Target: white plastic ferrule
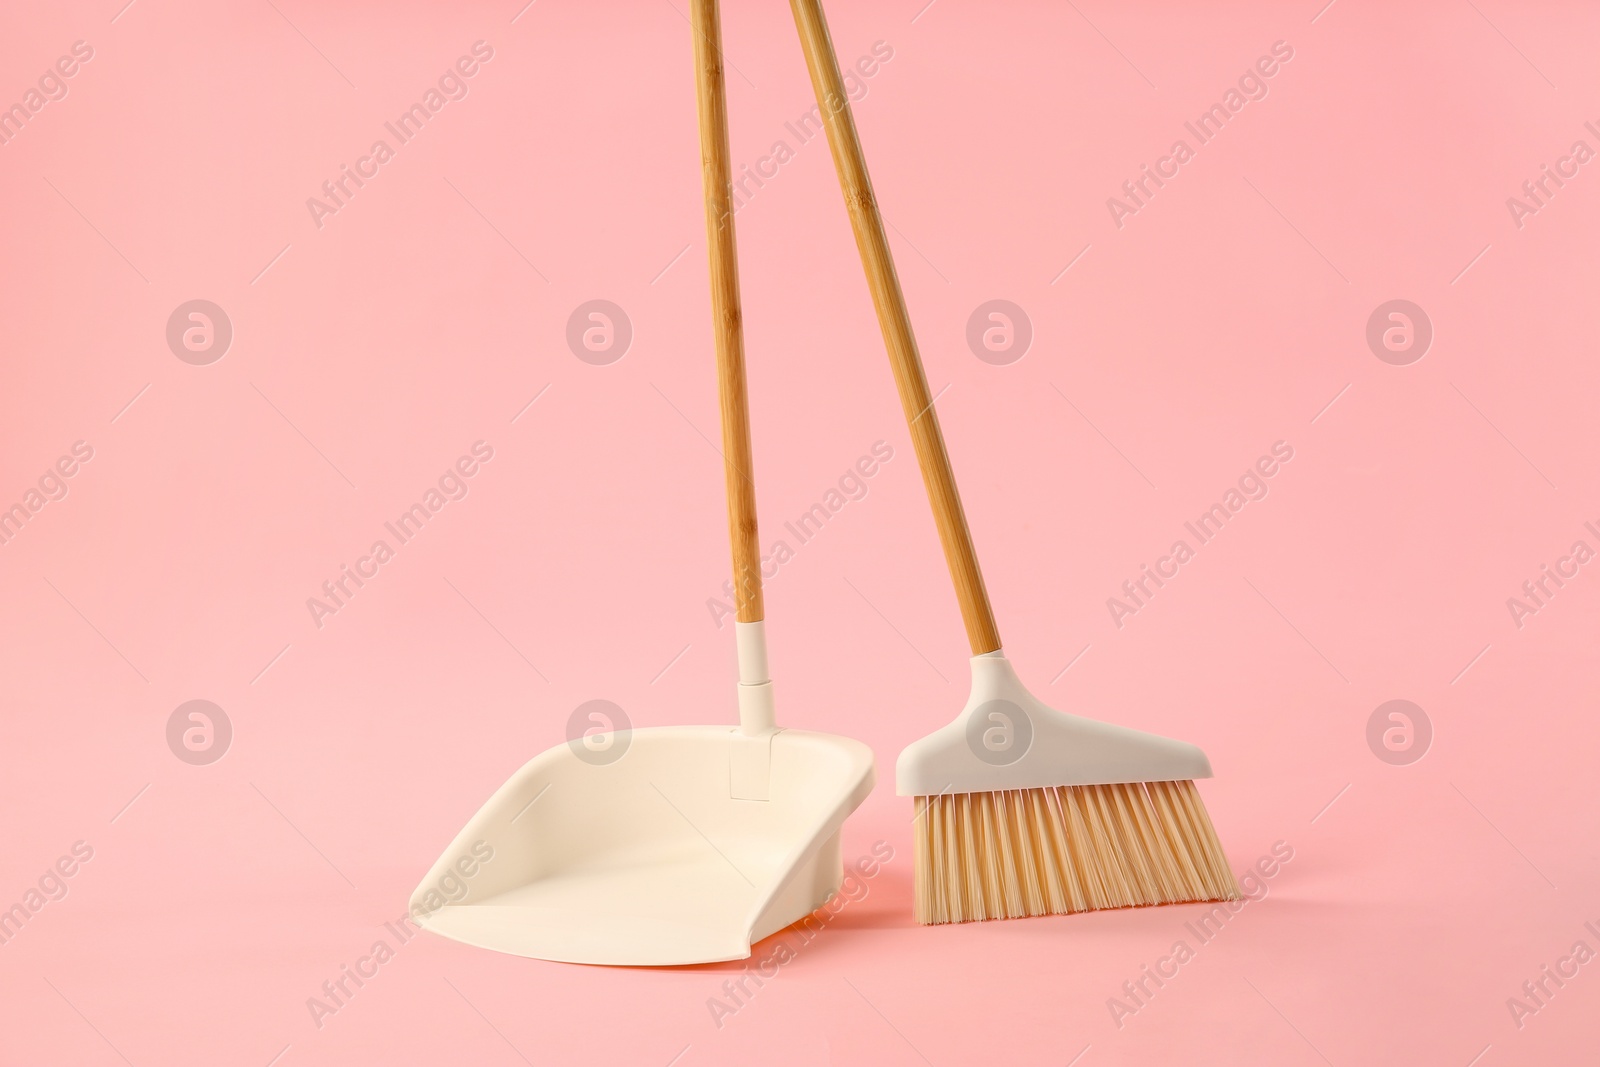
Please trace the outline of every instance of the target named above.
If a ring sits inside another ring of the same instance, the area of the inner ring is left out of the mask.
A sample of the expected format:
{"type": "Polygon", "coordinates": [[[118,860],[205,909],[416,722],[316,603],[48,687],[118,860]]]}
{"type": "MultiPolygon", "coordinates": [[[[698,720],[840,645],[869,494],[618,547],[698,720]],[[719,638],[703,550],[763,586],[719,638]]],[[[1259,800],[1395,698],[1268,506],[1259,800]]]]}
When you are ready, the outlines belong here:
{"type": "Polygon", "coordinates": [[[776,729],[775,712],[772,685],[769,677],[764,622],[759,621],[750,623],[736,622],[736,639],[739,670],[738,699],[741,733],[748,736],[757,736],[769,733],[776,729]]]}
{"type": "Polygon", "coordinates": [[[737,686],[740,720],[740,732],[748,736],[759,736],[773,732],[776,728],[774,703],[771,682],[756,685],[742,684],[737,686]]]}
{"type": "Polygon", "coordinates": [[[741,684],[757,685],[770,682],[764,625],[764,621],[750,622],[736,622],[736,638],[738,661],[738,676],[741,684]]]}

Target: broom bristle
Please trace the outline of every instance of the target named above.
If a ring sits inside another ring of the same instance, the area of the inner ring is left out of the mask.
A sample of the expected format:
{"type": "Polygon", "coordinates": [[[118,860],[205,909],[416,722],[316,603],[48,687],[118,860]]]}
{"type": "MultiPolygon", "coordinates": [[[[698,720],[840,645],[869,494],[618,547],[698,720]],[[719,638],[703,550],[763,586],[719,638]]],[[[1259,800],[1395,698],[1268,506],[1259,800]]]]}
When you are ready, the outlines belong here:
{"type": "Polygon", "coordinates": [[[1238,899],[1241,893],[1193,781],[1176,781],[1044,788],[916,797],[915,919],[924,924],[1025,917],[1134,906],[1238,899]]]}

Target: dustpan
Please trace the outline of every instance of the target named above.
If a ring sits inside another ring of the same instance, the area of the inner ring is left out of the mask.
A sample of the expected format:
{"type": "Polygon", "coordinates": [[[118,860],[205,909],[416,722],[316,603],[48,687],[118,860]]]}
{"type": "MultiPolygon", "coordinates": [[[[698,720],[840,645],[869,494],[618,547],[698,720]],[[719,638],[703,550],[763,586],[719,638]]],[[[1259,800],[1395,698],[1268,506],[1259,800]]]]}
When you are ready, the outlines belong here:
{"type": "Polygon", "coordinates": [[[754,943],[807,916],[837,890],[843,873],[838,834],[845,819],[871,790],[874,774],[871,750],[848,738],[786,729],[750,736],[741,727],[683,726],[632,730],[623,757],[610,764],[593,764],[565,745],[543,752],[518,771],[470,821],[413,894],[411,910],[422,927],[469,944],[529,957],[573,963],[632,965],[677,965],[747,958],[754,943]]]}
{"type": "Polygon", "coordinates": [[[411,897],[411,915],[424,928],[471,945],[551,961],[616,965],[681,965],[747,958],[755,942],[805,917],[826,902],[843,880],[840,827],[872,789],[875,775],[871,749],[850,738],[777,728],[768,673],[747,407],[717,0],[693,0],[692,13],[730,532],[735,566],[738,726],[676,726],[601,733],[542,752],[516,772],[466,825],[411,897]]]}

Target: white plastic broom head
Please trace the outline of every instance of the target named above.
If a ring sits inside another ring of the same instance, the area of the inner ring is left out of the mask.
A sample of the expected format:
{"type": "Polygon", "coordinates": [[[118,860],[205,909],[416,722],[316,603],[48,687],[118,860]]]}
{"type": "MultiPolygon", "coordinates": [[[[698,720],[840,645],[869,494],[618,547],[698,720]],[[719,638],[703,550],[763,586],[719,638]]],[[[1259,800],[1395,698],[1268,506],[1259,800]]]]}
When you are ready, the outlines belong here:
{"type": "Polygon", "coordinates": [[[897,761],[897,794],[904,796],[930,796],[1080,785],[1193,780],[1213,776],[1209,761],[1201,749],[1188,743],[1058,711],[1042,703],[1025,688],[1001,650],[971,658],[972,686],[968,703],[953,722],[904,748],[897,761]]]}

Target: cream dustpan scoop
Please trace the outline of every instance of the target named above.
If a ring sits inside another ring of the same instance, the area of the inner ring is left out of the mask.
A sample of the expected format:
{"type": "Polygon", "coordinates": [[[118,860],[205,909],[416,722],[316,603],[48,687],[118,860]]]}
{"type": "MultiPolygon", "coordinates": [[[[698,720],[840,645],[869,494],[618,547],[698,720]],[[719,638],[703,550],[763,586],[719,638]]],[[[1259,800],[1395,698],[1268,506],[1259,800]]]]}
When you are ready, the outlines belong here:
{"type": "Polygon", "coordinates": [[[753,943],[805,917],[827,900],[843,880],[839,836],[844,820],[870,792],[875,776],[871,750],[852,738],[777,728],[767,664],[733,217],[717,0],[691,3],[729,518],[737,596],[738,726],[679,726],[603,734],[544,751],[516,772],[466,825],[411,896],[411,914],[424,928],[476,946],[546,960],[613,965],[680,965],[746,958],[753,943]]]}

